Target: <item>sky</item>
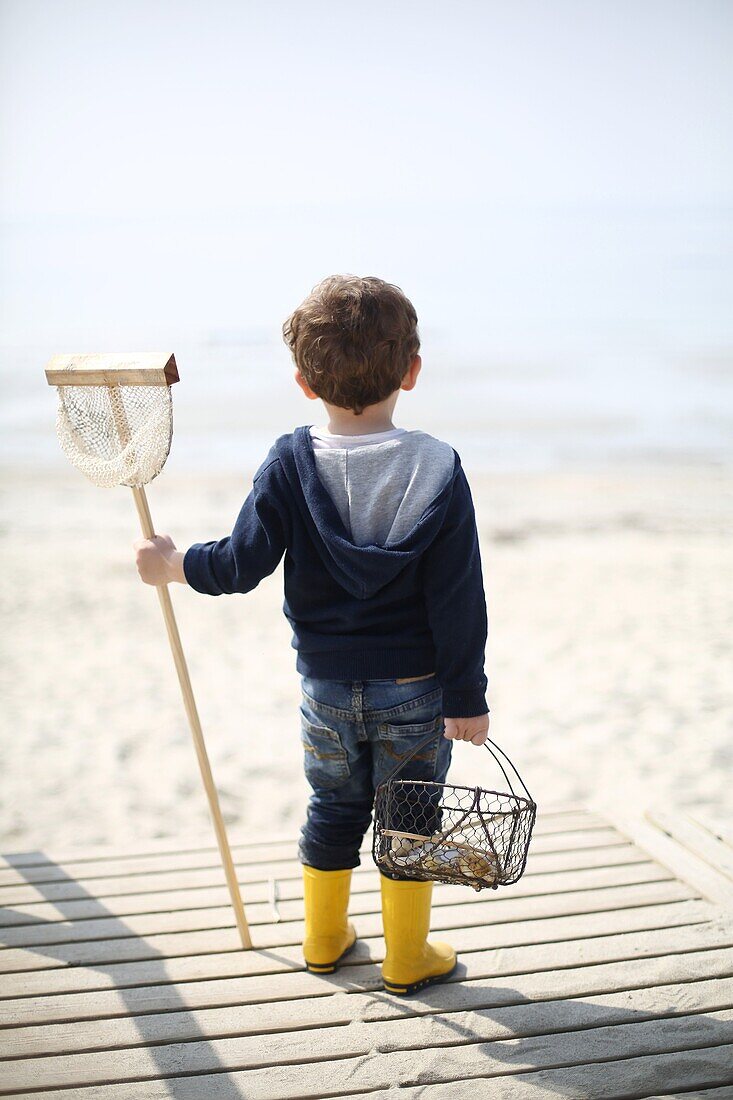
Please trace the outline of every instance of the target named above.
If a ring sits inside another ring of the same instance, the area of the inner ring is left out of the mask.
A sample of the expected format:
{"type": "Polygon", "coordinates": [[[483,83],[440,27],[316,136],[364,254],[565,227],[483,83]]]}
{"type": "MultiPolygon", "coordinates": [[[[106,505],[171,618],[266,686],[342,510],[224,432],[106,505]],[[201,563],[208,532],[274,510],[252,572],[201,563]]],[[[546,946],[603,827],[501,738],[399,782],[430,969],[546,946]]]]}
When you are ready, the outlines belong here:
{"type": "Polygon", "coordinates": [[[42,366],[54,352],[175,351],[184,384],[176,388],[177,461],[253,462],[273,432],[323,416],[319,405],[304,404],[281,333],[282,323],[319,280],[335,272],[377,275],[401,286],[417,308],[424,361],[420,384],[399,406],[397,423],[451,439],[469,462],[489,467],[631,457],[733,463],[733,5],[727,0],[453,0],[370,0],[370,4],[235,0],[0,0],[0,460],[60,463],[42,366]]]}
{"type": "Polygon", "coordinates": [[[315,283],[335,270],[378,275],[402,286],[418,308],[422,332],[444,351],[466,355],[556,353],[597,342],[686,345],[690,353],[719,353],[733,342],[730,319],[733,5],[722,0],[518,0],[514,3],[371,0],[369,4],[143,0],[5,0],[0,5],[0,224],[2,232],[0,342],[4,348],[166,347],[177,342],[278,339],[281,322],[315,283]]]}

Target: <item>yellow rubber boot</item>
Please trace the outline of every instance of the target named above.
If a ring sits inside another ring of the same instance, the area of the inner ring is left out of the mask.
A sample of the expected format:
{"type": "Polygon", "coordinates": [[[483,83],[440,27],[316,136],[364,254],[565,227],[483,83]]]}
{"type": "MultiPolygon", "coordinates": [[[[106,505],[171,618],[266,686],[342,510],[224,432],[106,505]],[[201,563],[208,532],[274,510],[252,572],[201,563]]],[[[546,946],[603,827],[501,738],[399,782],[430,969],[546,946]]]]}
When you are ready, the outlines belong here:
{"type": "Polygon", "coordinates": [[[384,937],[386,944],[386,954],[382,969],[384,987],[390,993],[407,996],[426,986],[442,980],[454,971],[457,962],[454,950],[445,942],[428,943],[433,882],[393,880],[380,875],[384,937]]]}
{"type": "Polygon", "coordinates": [[[340,959],[351,950],[356,940],[355,928],[346,920],[352,873],[351,869],[326,871],[303,865],[305,921],[305,938],[303,944],[303,953],[307,969],[312,973],[327,974],[334,972],[340,959]]]}

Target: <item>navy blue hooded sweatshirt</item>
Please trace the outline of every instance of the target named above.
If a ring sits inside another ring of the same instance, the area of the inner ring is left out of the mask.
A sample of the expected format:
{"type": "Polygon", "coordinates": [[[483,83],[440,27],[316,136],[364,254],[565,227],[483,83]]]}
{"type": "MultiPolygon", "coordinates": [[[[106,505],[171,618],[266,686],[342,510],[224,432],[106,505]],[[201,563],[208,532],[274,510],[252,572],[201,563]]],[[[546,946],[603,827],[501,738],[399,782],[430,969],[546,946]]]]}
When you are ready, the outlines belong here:
{"type": "Polygon", "coordinates": [[[275,570],[284,554],[284,613],[292,627],[297,671],[309,677],[351,681],[419,676],[434,671],[442,688],[444,717],[470,717],[488,713],[484,664],[487,635],[487,614],[474,505],[459,455],[454,449],[454,473],[405,537],[386,546],[355,545],[318,473],[308,425],[278,437],[253,478],[253,486],[228,537],[194,545],[185,552],[183,567],[188,585],[205,594],[246,593],[275,570]]]}

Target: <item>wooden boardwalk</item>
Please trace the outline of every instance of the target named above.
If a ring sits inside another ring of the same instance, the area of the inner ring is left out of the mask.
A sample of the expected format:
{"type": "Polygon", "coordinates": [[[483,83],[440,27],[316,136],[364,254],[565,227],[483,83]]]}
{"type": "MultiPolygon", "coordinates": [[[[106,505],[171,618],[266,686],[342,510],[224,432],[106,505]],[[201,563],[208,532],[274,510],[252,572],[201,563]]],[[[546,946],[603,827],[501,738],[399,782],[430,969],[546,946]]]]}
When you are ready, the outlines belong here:
{"type": "Polygon", "coordinates": [[[525,876],[514,887],[475,894],[464,887],[436,886],[432,926],[457,948],[461,965],[451,981],[404,1000],[381,991],[378,964],[382,954],[378,875],[367,854],[354,876],[351,911],[360,937],[358,948],[336,975],[321,979],[304,971],[299,946],[303,929],[300,873],[293,840],[238,844],[234,849],[256,950],[240,950],[215,847],[156,842],[130,850],[5,855],[0,861],[0,1094],[30,1097],[54,1096],[92,1100],[211,1100],[397,1096],[425,1100],[543,1100],[551,1098],[733,1097],[733,827],[698,813],[625,817],[561,805],[539,816],[525,876]]]}

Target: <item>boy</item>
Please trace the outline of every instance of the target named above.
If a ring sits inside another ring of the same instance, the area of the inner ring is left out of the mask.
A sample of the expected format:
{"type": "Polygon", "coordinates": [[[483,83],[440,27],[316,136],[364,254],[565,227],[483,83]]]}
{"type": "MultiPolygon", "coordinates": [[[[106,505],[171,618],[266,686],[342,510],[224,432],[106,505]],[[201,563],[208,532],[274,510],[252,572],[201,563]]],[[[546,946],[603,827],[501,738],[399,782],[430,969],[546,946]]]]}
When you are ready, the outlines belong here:
{"type": "MultiPolygon", "coordinates": [[[[306,967],[314,973],[332,973],[357,938],[347,916],[351,877],[371,815],[375,788],[433,731],[436,742],[406,761],[399,778],[445,782],[454,738],[482,745],[489,729],[484,668],[487,616],[472,496],[457,451],[427,433],[395,428],[391,419],[399,392],[414,389],[421,366],[416,311],[399,288],[373,277],[333,276],[320,283],[284,324],[282,333],[296,364],[295,378],[307,399],[321,398],[328,415],[328,427],[302,426],[276,440],[259,469],[230,536],[179,552],[168,535],[135,542],[138,570],[144,582],[155,585],[177,580],[210,595],[250,591],[284,559],[284,612],[291,625],[301,681],[300,723],[306,776],[312,789],[299,849],[304,881],[306,967]]],[[[428,943],[432,884],[384,874],[380,875],[386,955],[382,970],[385,989],[403,996],[448,976],[456,968],[456,953],[445,943],[428,943]]]]}

